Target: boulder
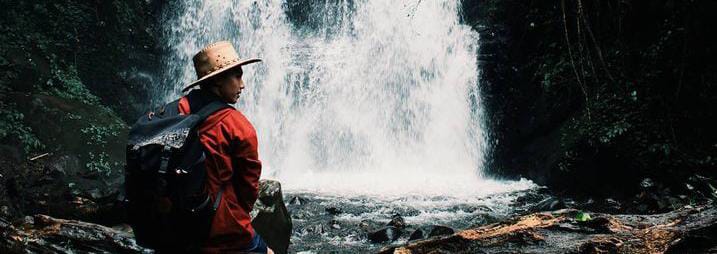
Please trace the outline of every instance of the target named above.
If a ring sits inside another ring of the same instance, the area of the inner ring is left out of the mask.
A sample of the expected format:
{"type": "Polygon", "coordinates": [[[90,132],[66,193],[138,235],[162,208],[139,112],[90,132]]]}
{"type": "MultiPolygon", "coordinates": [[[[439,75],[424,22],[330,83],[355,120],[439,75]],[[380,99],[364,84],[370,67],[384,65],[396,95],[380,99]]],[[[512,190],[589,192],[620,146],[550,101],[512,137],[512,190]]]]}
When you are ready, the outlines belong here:
{"type": "Polygon", "coordinates": [[[381,229],[374,231],[368,233],[368,238],[370,242],[375,243],[381,243],[394,241],[400,237],[402,233],[402,231],[393,226],[388,226],[381,229]]]}
{"type": "Polygon", "coordinates": [[[343,212],[340,208],[334,207],[329,207],[325,208],[325,211],[331,215],[337,215],[343,212]]]}
{"type": "Polygon", "coordinates": [[[561,199],[554,197],[549,197],[539,202],[533,206],[533,211],[539,212],[542,211],[551,211],[566,208],[566,204],[561,199]]]}
{"type": "Polygon", "coordinates": [[[293,196],[295,197],[291,198],[288,204],[288,205],[295,206],[300,206],[306,203],[307,201],[307,200],[298,196],[293,196]]]}
{"type": "Polygon", "coordinates": [[[272,180],[261,180],[259,184],[259,195],[257,200],[251,213],[253,219],[252,224],[257,233],[265,240],[267,244],[275,253],[279,254],[288,252],[288,247],[290,243],[290,238],[292,230],[292,220],[283,200],[283,194],[281,189],[281,185],[278,181],[272,180]]]}
{"type": "Polygon", "coordinates": [[[408,241],[418,240],[426,238],[434,237],[439,236],[450,235],[455,233],[454,229],[447,226],[439,225],[432,225],[430,226],[417,228],[409,237],[408,241]]]}
{"type": "Polygon", "coordinates": [[[419,240],[425,238],[426,234],[423,230],[424,229],[418,228],[410,235],[408,240],[411,241],[415,240],[419,240]]]}
{"type": "Polygon", "coordinates": [[[436,236],[449,235],[454,233],[455,231],[454,229],[447,226],[437,225],[433,225],[429,227],[427,238],[428,237],[432,237],[436,236]]]}
{"type": "Polygon", "coordinates": [[[18,112],[27,116],[22,123],[32,130],[37,139],[45,148],[21,154],[19,160],[12,160],[14,156],[0,156],[0,173],[3,184],[0,189],[5,195],[0,195],[0,206],[8,206],[12,218],[41,213],[60,218],[80,220],[107,225],[121,223],[122,217],[114,203],[123,180],[123,168],[125,153],[127,126],[115,113],[103,106],[86,101],[39,93],[35,94],[9,93],[6,98],[16,102],[18,112]]]}
{"type": "Polygon", "coordinates": [[[402,218],[400,214],[394,214],[391,219],[392,220],[388,222],[387,226],[393,226],[397,228],[398,229],[403,229],[406,227],[406,223],[403,217],[402,218]]]}

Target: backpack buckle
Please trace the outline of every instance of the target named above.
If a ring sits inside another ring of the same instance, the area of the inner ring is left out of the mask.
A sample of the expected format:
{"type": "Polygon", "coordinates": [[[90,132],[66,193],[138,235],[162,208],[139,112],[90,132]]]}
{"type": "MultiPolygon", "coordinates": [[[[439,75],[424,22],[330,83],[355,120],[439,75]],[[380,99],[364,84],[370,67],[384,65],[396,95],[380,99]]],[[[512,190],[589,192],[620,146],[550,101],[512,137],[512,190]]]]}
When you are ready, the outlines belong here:
{"type": "Polygon", "coordinates": [[[160,167],[158,171],[159,173],[164,174],[166,173],[166,168],[167,170],[169,160],[171,147],[167,145],[165,145],[162,152],[161,158],[160,167]]]}

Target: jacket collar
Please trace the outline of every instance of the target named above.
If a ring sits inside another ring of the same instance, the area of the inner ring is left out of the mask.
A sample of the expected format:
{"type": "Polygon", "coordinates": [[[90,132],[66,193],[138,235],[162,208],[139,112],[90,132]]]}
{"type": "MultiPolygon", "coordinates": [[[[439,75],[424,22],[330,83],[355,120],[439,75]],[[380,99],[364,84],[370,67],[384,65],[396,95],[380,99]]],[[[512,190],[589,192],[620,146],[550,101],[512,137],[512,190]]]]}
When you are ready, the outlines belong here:
{"type": "Polygon", "coordinates": [[[189,101],[190,112],[197,112],[203,107],[214,101],[221,101],[219,97],[212,93],[203,89],[194,89],[187,95],[188,103],[189,101]]]}

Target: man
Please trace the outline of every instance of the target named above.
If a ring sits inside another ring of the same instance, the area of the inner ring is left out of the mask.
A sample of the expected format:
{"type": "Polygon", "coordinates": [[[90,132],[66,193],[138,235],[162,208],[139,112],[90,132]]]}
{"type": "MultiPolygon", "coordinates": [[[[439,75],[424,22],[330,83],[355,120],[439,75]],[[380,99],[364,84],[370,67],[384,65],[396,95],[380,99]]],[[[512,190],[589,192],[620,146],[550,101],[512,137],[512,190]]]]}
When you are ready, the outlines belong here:
{"type": "MultiPolygon", "coordinates": [[[[200,141],[205,149],[207,178],[206,188],[212,197],[219,197],[211,202],[218,204],[212,223],[208,240],[202,247],[202,253],[236,253],[241,252],[264,253],[273,253],[252,227],[250,213],[258,194],[258,183],[261,172],[261,163],[258,157],[256,132],[252,125],[242,113],[233,108],[226,108],[210,114],[198,129],[200,141]]],[[[183,92],[199,87],[180,99],[178,106],[180,114],[187,114],[198,111],[201,107],[217,100],[227,103],[236,103],[245,87],[242,78],[243,72],[241,66],[261,61],[260,59],[240,59],[231,43],[224,40],[207,46],[194,56],[193,60],[198,79],[184,88],[183,92]]]]}

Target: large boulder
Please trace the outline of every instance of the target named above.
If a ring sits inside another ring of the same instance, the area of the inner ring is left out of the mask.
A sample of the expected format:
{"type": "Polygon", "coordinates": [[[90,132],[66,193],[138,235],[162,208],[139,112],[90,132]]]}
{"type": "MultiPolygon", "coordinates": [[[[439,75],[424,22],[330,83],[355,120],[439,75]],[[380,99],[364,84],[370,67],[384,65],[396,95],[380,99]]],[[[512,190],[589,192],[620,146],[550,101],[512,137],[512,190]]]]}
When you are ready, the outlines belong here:
{"type": "Polygon", "coordinates": [[[283,253],[287,253],[292,229],[292,220],[283,200],[283,194],[281,189],[281,185],[278,181],[272,180],[261,180],[259,186],[259,196],[251,213],[253,219],[252,224],[255,230],[266,242],[268,246],[278,254],[283,253]]]}
{"type": "Polygon", "coordinates": [[[13,101],[24,118],[24,125],[31,129],[42,148],[28,152],[24,151],[21,145],[15,146],[15,153],[11,147],[6,147],[13,156],[0,155],[0,208],[6,207],[9,217],[16,218],[40,213],[59,218],[80,220],[107,225],[120,223],[123,217],[113,205],[123,178],[124,148],[126,144],[127,125],[115,114],[106,107],[77,99],[71,99],[51,95],[10,93],[5,97],[13,101]]]}

